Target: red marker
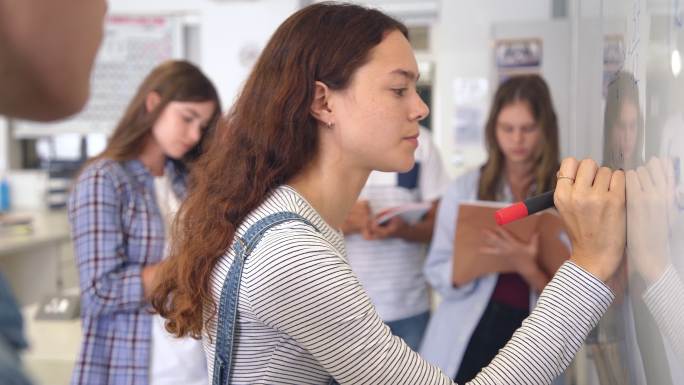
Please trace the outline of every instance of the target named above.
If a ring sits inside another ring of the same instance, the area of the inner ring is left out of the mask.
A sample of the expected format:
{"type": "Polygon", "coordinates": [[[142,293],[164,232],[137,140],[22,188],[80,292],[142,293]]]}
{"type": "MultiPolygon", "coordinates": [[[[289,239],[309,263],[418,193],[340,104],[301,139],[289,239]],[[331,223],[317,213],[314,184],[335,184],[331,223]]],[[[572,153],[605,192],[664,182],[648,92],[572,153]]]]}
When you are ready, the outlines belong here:
{"type": "Polygon", "coordinates": [[[555,190],[551,190],[536,196],[514,204],[510,206],[500,209],[495,212],[495,218],[498,225],[503,225],[517,220],[554,206],[553,196],[555,190]]]}

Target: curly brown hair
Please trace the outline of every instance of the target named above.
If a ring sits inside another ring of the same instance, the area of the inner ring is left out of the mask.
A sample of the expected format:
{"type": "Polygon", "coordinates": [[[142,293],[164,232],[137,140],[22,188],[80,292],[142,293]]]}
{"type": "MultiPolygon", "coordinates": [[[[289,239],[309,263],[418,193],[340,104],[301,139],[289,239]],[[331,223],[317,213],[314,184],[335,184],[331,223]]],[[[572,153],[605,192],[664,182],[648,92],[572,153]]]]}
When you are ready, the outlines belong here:
{"type": "Polygon", "coordinates": [[[370,51],[390,32],[397,30],[409,37],[404,25],[379,11],[349,4],[319,3],[304,8],[290,16],[275,32],[259,57],[235,104],[219,124],[216,134],[208,149],[200,158],[191,175],[189,195],[180,208],[174,228],[171,255],[162,265],[156,287],[151,297],[152,306],[166,319],[166,330],[178,336],[189,335],[199,339],[204,325],[203,310],[206,306],[216,316],[216,304],[211,295],[209,282],[213,269],[232,242],[235,231],[244,218],[261,203],[272,190],[294,177],[316,156],[319,144],[319,123],[310,112],[314,96],[315,82],[320,81],[332,90],[343,90],[348,86],[355,71],[369,60],[370,51]]]}

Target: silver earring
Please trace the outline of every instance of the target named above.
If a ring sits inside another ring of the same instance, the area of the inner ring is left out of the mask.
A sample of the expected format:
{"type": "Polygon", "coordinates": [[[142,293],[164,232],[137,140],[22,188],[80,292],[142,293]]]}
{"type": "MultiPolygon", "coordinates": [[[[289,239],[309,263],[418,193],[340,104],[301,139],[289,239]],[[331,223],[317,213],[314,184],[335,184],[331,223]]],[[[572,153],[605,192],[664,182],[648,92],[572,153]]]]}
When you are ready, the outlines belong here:
{"type": "Polygon", "coordinates": [[[328,123],[327,121],[327,126],[330,130],[333,126],[333,123],[329,121],[328,123]]]}

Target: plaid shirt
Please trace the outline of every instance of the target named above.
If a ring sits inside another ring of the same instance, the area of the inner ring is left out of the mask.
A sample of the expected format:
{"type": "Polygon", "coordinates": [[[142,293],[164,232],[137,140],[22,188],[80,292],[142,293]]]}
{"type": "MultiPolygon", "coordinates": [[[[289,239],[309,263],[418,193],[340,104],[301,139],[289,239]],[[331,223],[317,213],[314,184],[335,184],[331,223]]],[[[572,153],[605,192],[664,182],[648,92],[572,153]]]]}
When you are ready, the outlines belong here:
{"type": "MultiPolygon", "coordinates": [[[[148,385],[152,318],[148,304],[144,299],[141,275],[143,267],[159,262],[163,256],[165,239],[164,224],[156,201],[153,177],[139,160],[120,162],[104,159],[89,164],[80,175],[69,199],[69,218],[80,282],[83,340],[81,352],[74,369],[72,384],[97,384],[148,385]]],[[[185,197],[185,179],[169,160],[165,171],[171,178],[174,192],[180,197],[185,197]]]]}

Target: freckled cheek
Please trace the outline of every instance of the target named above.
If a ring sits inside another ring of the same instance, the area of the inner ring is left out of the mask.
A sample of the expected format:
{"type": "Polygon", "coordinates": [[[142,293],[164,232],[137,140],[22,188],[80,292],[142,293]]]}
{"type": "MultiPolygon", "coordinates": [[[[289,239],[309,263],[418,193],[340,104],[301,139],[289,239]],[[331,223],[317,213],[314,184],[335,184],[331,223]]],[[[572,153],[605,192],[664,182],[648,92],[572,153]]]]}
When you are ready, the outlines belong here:
{"type": "Polygon", "coordinates": [[[399,133],[406,129],[406,126],[409,122],[409,112],[403,105],[394,101],[389,102],[385,101],[382,103],[377,103],[372,113],[374,119],[378,122],[378,126],[383,127],[388,135],[399,133]]]}
{"type": "Polygon", "coordinates": [[[358,109],[359,113],[368,116],[374,116],[382,113],[383,107],[377,97],[368,97],[366,98],[360,98],[356,100],[356,108],[358,109]]]}

